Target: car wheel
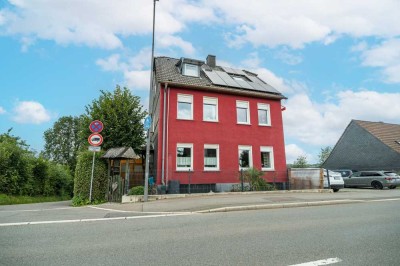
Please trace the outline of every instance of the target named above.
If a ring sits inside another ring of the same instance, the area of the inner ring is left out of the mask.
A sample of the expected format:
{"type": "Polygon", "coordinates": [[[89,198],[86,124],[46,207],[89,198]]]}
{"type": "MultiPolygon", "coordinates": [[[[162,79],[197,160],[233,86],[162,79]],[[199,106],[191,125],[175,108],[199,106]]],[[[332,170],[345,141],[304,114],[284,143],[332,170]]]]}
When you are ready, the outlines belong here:
{"type": "Polygon", "coordinates": [[[334,188],[333,191],[334,192],[338,192],[340,190],[338,188],[334,188]]]}
{"type": "Polygon", "coordinates": [[[393,185],[389,187],[391,189],[395,189],[397,187],[393,185]]]}
{"type": "Polygon", "coordinates": [[[374,189],[383,189],[383,185],[379,182],[377,181],[373,181],[375,182],[371,182],[373,183],[371,184],[374,189]]]}

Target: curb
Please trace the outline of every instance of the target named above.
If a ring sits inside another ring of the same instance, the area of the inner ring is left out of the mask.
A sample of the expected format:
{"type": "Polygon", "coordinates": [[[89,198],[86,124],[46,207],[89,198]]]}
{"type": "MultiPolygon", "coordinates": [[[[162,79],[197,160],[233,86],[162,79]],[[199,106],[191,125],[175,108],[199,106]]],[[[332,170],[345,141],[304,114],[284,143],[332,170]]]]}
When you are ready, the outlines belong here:
{"type": "Polygon", "coordinates": [[[206,210],[198,211],[193,212],[195,213],[214,213],[221,212],[242,211],[253,210],[268,209],[289,208],[304,207],[315,206],[334,205],[343,204],[358,203],[367,202],[364,200],[335,200],[331,201],[327,201],[305,202],[299,202],[275,204],[250,205],[244,206],[239,206],[225,207],[206,210]]]}

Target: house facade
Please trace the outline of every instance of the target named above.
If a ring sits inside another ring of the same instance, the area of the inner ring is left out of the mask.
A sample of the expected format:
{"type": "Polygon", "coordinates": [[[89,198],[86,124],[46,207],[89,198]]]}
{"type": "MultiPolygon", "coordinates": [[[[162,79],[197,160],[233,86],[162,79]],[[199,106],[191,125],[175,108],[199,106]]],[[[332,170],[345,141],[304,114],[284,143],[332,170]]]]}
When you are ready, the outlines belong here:
{"type": "Polygon", "coordinates": [[[380,122],[372,122],[368,121],[352,120],[347,127],[333,149],[330,155],[323,164],[323,168],[334,169],[367,170],[391,170],[400,171],[400,125],[380,122]]]}
{"type": "Polygon", "coordinates": [[[255,74],[247,71],[217,66],[215,56],[208,56],[206,61],[185,58],[177,59],[165,57],[156,57],[154,63],[154,84],[150,96],[150,108],[152,117],[151,144],[153,155],[150,161],[152,172],[157,184],[169,186],[173,183],[178,185],[181,191],[191,186],[193,190],[198,189],[218,191],[231,191],[232,185],[240,183],[240,171],[253,167],[263,171],[265,180],[279,184],[287,183],[286,161],[284,143],[281,100],[286,98],[275,89],[263,81],[255,74]]]}

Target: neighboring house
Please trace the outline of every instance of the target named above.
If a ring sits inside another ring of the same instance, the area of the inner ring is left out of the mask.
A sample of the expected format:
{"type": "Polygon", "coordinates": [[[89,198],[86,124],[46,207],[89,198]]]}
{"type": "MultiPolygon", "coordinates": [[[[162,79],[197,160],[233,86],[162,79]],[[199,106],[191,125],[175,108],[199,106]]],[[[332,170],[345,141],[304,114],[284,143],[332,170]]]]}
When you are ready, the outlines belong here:
{"type": "Polygon", "coordinates": [[[369,170],[400,170],[400,125],[380,122],[372,122],[356,120],[352,120],[349,124],[333,149],[330,155],[323,164],[323,168],[334,169],[369,170]]]}
{"type": "Polygon", "coordinates": [[[157,57],[154,62],[155,80],[150,95],[150,107],[152,118],[151,136],[152,157],[150,161],[153,175],[157,185],[169,185],[171,181],[180,184],[181,193],[190,183],[193,190],[216,191],[230,191],[233,184],[240,183],[240,170],[254,167],[265,172],[264,178],[269,182],[283,183],[287,182],[286,162],[284,144],[281,100],[285,98],[281,93],[263,81],[255,74],[248,71],[217,66],[215,56],[208,55],[206,62],[185,58],[177,59],[165,57],[157,57]]]}

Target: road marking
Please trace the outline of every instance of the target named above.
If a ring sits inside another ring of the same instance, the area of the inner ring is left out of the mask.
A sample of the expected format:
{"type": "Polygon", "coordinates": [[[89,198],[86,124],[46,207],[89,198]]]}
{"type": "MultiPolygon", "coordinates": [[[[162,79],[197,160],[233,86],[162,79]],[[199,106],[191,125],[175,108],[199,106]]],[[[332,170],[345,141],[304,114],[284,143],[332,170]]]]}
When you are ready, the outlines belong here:
{"type": "Polygon", "coordinates": [[[105,208],[94,206],[87,206],[87,207],[100,210],[115,212],[128,213],[135,213],[152,214],[181,214],[183,213],[192,214],[192,212],[164,212],[160,211],[158,212],[154,212],[136,211],[130,211],[120,210],[105,208]]]}
{"type": "Polygon", "coordinates": [[[388,199],[383,199],[371,200],[368,201],[372,202],[378,202],[393,201],[399,201],[400,199],[400,198],[392,198],[388,199]]]}
{"type": "Polygon", "coordinates": [[[137,219],[150,218],[156,218],[163,217],[178,216],[193,215],[193,213],[176,213],[174,214],[169,214],[149,215],[143,216],[123,217],[101,218],[82,219],[66,220],[44,221],[29,222],[9,223],[0,223],[0,227],[14,226],[25,225],[29,225],[50,224],[68,223],[87,222],[95,222],[102,221],[123,220],[137,219]]]}
{"type": "Polygon", "coordinates": [[[74,209],[85,208],[83,207],[61,207],[59,208],[42,209],[25,210],[0,210],[0,212],[31,212],[46,211],[61,210],[74,209]]]}
{"type": "Polygon", "coordinates": [[[309,262],[299,264],[291,265],[289,266],[314,266],[325,265],[337,263],[343,261],[339,258],[329,258],[327,259],[321,260],[309,262]]]}

